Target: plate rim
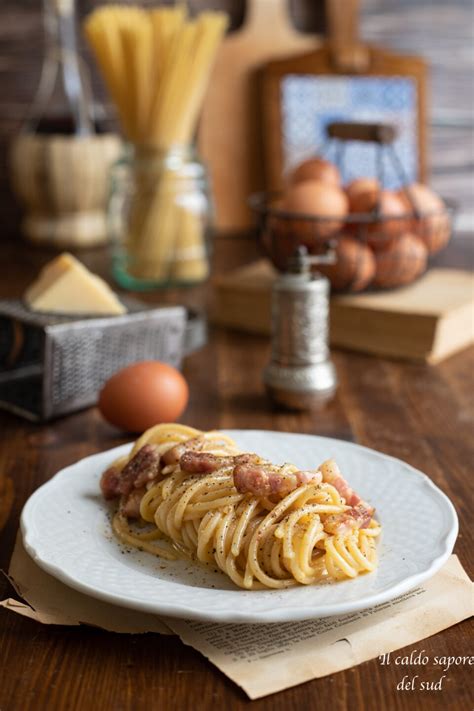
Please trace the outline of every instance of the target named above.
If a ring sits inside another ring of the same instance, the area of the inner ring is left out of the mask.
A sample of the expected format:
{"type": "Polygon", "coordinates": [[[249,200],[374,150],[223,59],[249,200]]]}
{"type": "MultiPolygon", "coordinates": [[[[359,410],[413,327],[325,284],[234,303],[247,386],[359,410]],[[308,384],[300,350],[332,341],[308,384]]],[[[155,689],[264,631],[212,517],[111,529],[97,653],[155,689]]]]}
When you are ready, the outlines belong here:
{"type": "MultiPolygon", "coordinates": [[[[282,434],[288,437],[305,437],[318,440],[322,443],[336,443],[360,450],[378,458],[387,459],[402,465],[425,486],[429,487],[443,504],[443,508],[450,518],[450,526],[444,542],[443,550],[426,569],[409,575],[402,580],[386,589],[347,603],[340,602],[324,606],[324,611],[318,610],[318,605],[293,608],[275,608],[255,613],[248,611],[242,612],[234,608],[224,611],[214,611],[210,613],[178,603],[144,601],[124,597],[81,581],[57,565],[43,558],[30,538],[32,532],[28,530],[28,517],[36,502],[52,484],[74,467],[98,456],[107,454],[119,456],[133,445],[134,441],[86,456],[61,469],[34,491],[24,504],[20,518],[20,526],[24,547],[28,554],[39,567],[67,586],[91,597],[125,608],[156,615],[208,622],[258,624],[298,621],[350,614],[387,602],[413,589],[436,574],[450,556],[457,540],[459,525],[456,509],[450,499],[427,475],[401,459],[351,441],[308,433],[283,432],[275,430],[250,429],[219,429],[233,437],[242,432],[255,434],[282,434]]],[[[281,590],[274,591],[281,594],[281,590]]]]}

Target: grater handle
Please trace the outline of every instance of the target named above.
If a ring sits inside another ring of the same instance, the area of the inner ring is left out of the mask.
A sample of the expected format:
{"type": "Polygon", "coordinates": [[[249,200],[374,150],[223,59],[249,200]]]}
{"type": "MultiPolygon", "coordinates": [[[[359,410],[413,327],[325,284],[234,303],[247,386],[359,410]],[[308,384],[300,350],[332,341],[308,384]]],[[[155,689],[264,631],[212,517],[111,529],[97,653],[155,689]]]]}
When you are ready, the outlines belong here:
{"type": "Polygon", "coordinates": [[[326,127],[327,133],[329,138],[335,138],[344,141],[351,141],[355,140],[380,144],[391,144],[395,140],[397,133],[396,129],[392,124],[378,123],[340,122],[331,122],[326,127]]]}
{"type": "Polygon", "coordinates": [[[336,71],[343,73],[362,73],[368,70],[370,60],[369,49],[359,41],[359,0],[326,0],[325,8],[331,57],[336,71]]]}

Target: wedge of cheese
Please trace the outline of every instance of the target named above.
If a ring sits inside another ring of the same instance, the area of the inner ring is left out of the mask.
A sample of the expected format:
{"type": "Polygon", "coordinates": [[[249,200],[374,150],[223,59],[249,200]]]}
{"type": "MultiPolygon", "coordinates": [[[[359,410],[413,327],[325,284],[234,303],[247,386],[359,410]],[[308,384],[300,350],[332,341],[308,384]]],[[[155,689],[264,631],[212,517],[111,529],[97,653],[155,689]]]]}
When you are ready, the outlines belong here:
{"type": "Polygon", "coordinates": [[[92,273],[80,262],[69,253],[63,253],[45,266],[34,283],[28,288],[24,295],[24,300],[32,311],[54,313],[91,315],[89,314],[116,315],[125,313],[126,309],[105,281],[92,273]]]}

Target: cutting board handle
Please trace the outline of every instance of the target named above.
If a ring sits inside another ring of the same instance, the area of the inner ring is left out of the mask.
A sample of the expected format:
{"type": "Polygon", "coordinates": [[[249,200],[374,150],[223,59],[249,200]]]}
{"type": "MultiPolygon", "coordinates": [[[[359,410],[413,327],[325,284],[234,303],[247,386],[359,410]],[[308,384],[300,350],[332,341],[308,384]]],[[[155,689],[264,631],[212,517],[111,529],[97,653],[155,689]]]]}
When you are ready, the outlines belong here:
{"type": "Polygon", "coordinates": [[[338,72],[361,73],[366,71],[369,67],[370,57],[368,48],[359,41],[359,0],[326,0],[326,15],[328,31],[328,39],[332,60],[334,67],[338,72]]]}
{"type": "Polygon", "coordinates": [[[335,138],[344,141],[354,141],[373,142],[379,144],[391,144],[395,140],[397,133],[396,128],[390,124],[378,123],[342,122],[331,122],[326,127],[327,133],[330,138],[335,138]]]}
{"type": "Polygon", "coordinates": [[[260,35],[265,34],[277,36],[283,33],[293,32],[297,32],[292,23],[288,6],[289,0],[247,0],[245,18],[243,29],[247,32],[254,33],[260,35]]]}

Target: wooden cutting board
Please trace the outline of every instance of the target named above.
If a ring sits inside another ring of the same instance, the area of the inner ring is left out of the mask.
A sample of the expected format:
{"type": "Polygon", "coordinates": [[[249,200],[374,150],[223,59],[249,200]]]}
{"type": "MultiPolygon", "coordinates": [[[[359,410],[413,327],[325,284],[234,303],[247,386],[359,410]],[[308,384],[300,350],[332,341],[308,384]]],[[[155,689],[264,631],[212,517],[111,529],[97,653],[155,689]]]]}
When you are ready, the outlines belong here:
{"type": "MultiPolygon", "coordinates": [[[[262,68],[259,97],[262,115],[266,190],[281,190],[284,185],[284,175],[302,160],[318,152],[338,163],[345,182],[360,176],[382,176],[370,146],[355,140],[344,146],[344,160],[338,143],[328,141],[326,127],[332,120],[389,123],[397,128],[397,136],[394,147],[403,166],[407,182],[427,179],[427,114],[426,99],[427,65],[421,57],[401,54],[363,43],[359,38],[359,0],[326,0],[328,27],[327,40],[317,48],[306,53],[273,59],[262,68]]],[[[385,158],[383,183],[388,188],[398,187],[401,181],[397,165],[385,158]]]]}
{"type": "Polygon", "coordinates": [[[249,194],[264,188],[260,133],[258,92],[255,73],[261,65],[273,59],[295,53],[306,52],[316,47],[319,42],[315,37],[302,34],[291,25],[287,7],[288,0],[247,0],[246,22],[241,29],[227,37],[220,48],[203,108],[198,137],[199,150],[210,171],[216,211],[216,226],[221,231],[230,231],[246,229],[254,223],[247,203],[249,194]]]}
{"type": "MultiPolygon", "coordinates": [[[[474,342],[474,275],[468,271],[433,268],[413,284],[395,290],[363,293],[334,295],[331,299],[330,320],[330,345],[382,356],[436,363],[474,342]]],[[[219,325],[250,333],[271,334],[271,290],[277,273],[267,260],[260,260],[216,279],[211,315],[212,321],[219,325]]]]}

